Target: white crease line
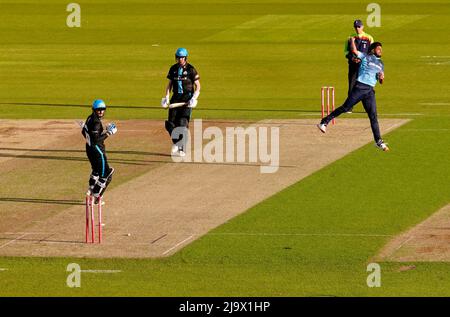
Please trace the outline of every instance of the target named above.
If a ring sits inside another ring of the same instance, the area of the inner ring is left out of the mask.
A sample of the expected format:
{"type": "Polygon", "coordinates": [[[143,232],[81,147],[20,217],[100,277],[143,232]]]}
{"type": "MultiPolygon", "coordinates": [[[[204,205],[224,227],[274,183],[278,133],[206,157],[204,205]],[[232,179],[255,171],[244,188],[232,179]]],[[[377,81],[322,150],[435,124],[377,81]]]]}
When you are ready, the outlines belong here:
{"type": "Polygon", "coordinates": [[[26,236],[29,233],[26,233],[22,235],[17,238],[10,241],[2,245],[0,245],[0,249],[20,239],[26,236]]]}
{"type": "MultiPolygon", "coordinates": [[[[320,116],[320,113],[300,113],[297,115],[302,116],[316,116],[320,118],[321,114],[320,116]]],[[[295,112],[295,110],[291,111],[294,112],[295,112]]]]}
{"type": "Polygon", "coordinates": [[[450,131],[450,129],[443,128],[441,129],[435,128],[437,129],[422,129],[416,128],[418,129],[414,129],[410,128],[412,129],[402,129],[402,131],[425,131],[423,132],[430,131],[450,131]]]}
{"type": "Polygon", "coordinates": [[[147,133],[149,132],[143,129],[122,129],[119,131],[124,132],[136,132],[147,133]]]}
{"type": "Polygon", "coordinates": [[[420,113],[380,113],[382,114],[378,114],[378,116],[421,116],[424,114],[420,113]]]}
{"type": "Polygon", "coordinates": [[[421,56],[421,58],[450,58],[450,56],[421,56]]]}
{"type": "Polygon", "coordinates": [[[176,244],[176,245],[169,249],[164,252],[163,255],[165,255],[174,249],[186,242],[192,238],[193,238],[194,235],[192,235],[182,241],[176,244]]]}
{"type": "Polygon", "coordinates": [[[384,130],[386,131],[383,132],[388,132],[397,128],[406,123],[404,122],[400,122],[391,126],[384,130]]]}
{"type": "Polygon", "coordinates": [[[390,253],[388,257],[391,257],[407,243],[414,238],[414,236],[410,236],[405,240],[396,248],[390,253]]]}
{"type": "Polygon", "coordinates": [[[0,235],[3,234],[11,235],[26,234],[34,235],[35,234],[49,234],[52,232],[1,232],[0,235]]]}
{"type": "Polygon", "coordinates": [[[116,273],[120,273],[123,271],[119,270],[80,270],[80,272],[85,273],[107,273],[105,274],[112,273],[110,274],[116,273]]]}
{"type": "MultiPolygon", "coordinates": [[[[378,116],[419,116],[424,115],[421,113],[382,113],[378,113],[378,116]]],[[[299,113],[298,116],[317,116],[319,119],[320,117],[320,113],[299,113]]],[[[356,112],[352,115],[354,115],[357,114],[362,115],[366,115],[366,113],[360,112],[356,112]]],[[[349,117],[345,118],[348,119],[348,118],[349,117]]],[[[353,114],[349,114],[350,115],[353,114]]],[[[340,118],[339,116],[338,118],[340,118]]]]}
{"type": "Polygon", "coordinates": [[[206,235],[234,235],[239,236],[237,235],[246,236],[328,236],[333,237],[337,236],[352,237],[356,236],[363,237],[393,237],[393,235],[379,234],[374,234],[352,233],[298,233],[209,233],[206,235]]]}
{"type": "MultiPolygon", "coordinates": [[[[378,116],[419,116],[424,115],[421,113],[378,113],[378,116]]],[[[302,116],[316,116],[319,118],[320,118],[320,114],[314,113],[315,114],[304,113],[300,113],[297,115],[302,116]]],[[[355,112],[353,113],[348,115],[366,115],[366,113],[360,112],[355,112]]],[[[347,117],[344,119],[348,119],[350,117],[347,117]]],[[[341,117],[337,117],[338,120],[341,117]]]]}
{"type": "Polygon", "coordinates": [[[0,271],[7,271],[9,269],[5,268],[0,268],[0,271]]]}
{"type": "Polygon", "coordinates": [[[445,65],[450,64],[450,61],[442,61],[444,62],[440,61],[442,62],[429,62],[426,64],[431,65],[445,65]]]}
{"type": "Polygon", "coordinates": [[[450,105],[450,103],[446,103],[442,102],[441,103],[437,102],[438,103],[419,103],[419,105],[432,106],[446,106],[450,105]]]}

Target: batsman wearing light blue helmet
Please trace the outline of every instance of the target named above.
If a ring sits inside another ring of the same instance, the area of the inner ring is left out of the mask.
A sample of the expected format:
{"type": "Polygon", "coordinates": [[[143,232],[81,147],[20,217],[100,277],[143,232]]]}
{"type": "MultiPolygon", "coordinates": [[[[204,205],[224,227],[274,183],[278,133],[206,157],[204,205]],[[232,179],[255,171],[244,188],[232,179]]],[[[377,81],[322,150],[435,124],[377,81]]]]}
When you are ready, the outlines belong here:
{"type": "Polygon", "coordinates": [[[165,91],[165,96],[161,102],[162,108],[169,108],[168,114],[168,118],[165,122],[165,127],[171,137],[173,145],[171,151],[172,155],[185,156],[185,146],[187,142],[187,133],[192,112],[192,108],[196,107],[198,98],[200,93],[200,77],[195,67],[187,62],[188,56],[188,51],[184,48],[178,48],[175,54],[176,64],[171,66],[167,75],[168,82],[165,91]],[[172,97],[169,96],[172,90],[172,97]],[[173,108],[172,105],[179,105],[173,108]]]}
{"type": "Polygon", "coordinates": [[[106,105],[103,100],[98,99],[93,102],[92,109],[92,113],[86,120],[82,129],[82,134],[85,138],[86,142],[86,154],[91,164],[92,170],[89,180],[89,186],[87,194],[94,196],[94,203],[97,204],[99,199],[104,193],[111,180],[115,169],[108,165],[105,147],[104,140],[117,132],[117,126],[113,123],[108,124],[105,129],[103,125],[103,120],[106,109],[106,105]]]}

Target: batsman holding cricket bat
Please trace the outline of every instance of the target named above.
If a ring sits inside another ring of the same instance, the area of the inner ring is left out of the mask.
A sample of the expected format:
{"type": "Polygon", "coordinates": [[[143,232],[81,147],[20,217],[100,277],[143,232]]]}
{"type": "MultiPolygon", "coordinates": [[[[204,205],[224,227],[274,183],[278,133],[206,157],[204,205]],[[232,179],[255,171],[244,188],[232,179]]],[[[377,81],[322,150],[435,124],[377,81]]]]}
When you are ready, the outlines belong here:
{"type": "Polygon", "coordinates": [[[172,65],[167,75],[168,83],[165,92],[165,96],[161,102],[162,108],[169,108],[168,113],[168,118],[165,122],[165,127],[171,137],[173,145],[171,151],[172,155],[185,156],[185,146],[187,143],[187,133],[192,112],[192,108],[196,107],[198,98],[200,93],[200,77],[195,68],[187,62],[188,52],[185,48],[178,48],[175,54],[176,64],[172,65]],[[174,92],[170,99],[170,90],[174,92]]]}

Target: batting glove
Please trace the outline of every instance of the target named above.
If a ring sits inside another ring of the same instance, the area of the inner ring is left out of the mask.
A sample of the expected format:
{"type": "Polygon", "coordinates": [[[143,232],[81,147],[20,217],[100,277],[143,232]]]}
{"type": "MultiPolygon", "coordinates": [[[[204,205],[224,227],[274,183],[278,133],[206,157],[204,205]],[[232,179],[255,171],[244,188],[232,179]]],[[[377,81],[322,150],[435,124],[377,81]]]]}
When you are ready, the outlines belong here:
{"type": "Polygon", "coordinates": [[[163,98],[162,98],[161,102],[161,106],[164,108],[167,108],[168,107],[170,102],[169,101],[169,97],[167,96],[163,98]]]}
{"type": "Polygon", "coordinates": [[[198,102],[197,99],[193,98],[191,98],[188,103],[188,107],[190,108],[194,108],[196,107],[198,102]]]}
{"type": "Polygon", "coordinates": [[[110,135],[115,135],[113,134],[117,133],[117,128],[115,124],[114,123],[110,123],[109,125],[108,123],[107,130],[107,134],[110,135]]]}

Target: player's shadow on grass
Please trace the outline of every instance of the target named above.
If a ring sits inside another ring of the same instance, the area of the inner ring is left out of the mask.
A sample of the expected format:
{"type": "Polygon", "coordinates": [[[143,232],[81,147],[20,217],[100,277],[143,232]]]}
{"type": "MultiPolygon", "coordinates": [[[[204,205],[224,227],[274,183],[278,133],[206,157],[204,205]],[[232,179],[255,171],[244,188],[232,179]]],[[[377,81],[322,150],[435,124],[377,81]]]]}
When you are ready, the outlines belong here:
{"type": "Polygon", "coordinates": [[[66,240],[61,240],[49,239],[50,237],[54,235],[55,234],[50,234],[50,235],[43,238],[27,238],[23,237],[19,238],[11,237],[1,237],[0,235],[0,240],[20,241],[24,241],[38,243],[46,242],[57,243],[64,243],[83,244],[84,246],[85,242],[84,241],[66,240]]]}
{"type": "MultiPolygon", "coordinates": [[[[16,155],[10,154],[0,153],[0,157],[12,158],[21,159],[29,159],[54,160],[71,161],[80,162],[88,162],[88,158],[78,157],[56,156],[33,155],[16,155]]],[[[109,162],[112,163],[128,165],[147,165],[151,161],[139,160],[135,160],[115,159],[108,159],[109,162]]]]}
{"type": "MultiPolygon", "coordinates": [[[[39,152],[62,153],[83,153],[87,152],[85,150],[65,149],[38,149],[18,148],[0,148],[0,151],[16,151],[39,152]]],[[[137,155],[141,155],[169,157],[171,156],[170,154],[153,152],[152,152],[129,150],[121,151],[123,150],[108,150],[107,153],[110,154],[118,154],[137,155]]]]}
{"type": "MultiPolygon", "coordinates": [[[[208,162],[176,162],[172,160],[157,160],[119,159],[109,158],[108,162],[116,164],[133,165],[142,166],[156,164],[183,164],[206,165],[212,165],[235,166],[240,166],[259,167],[264,165],[248,163],[224,163],[216,162],[212,163],[208,162]]],[[[77,161],[84,162],[88,162],[88,159],[83,157],[52,156],[36,155],[29,155],[23,154],[19,155],[0,153],[0,157],[16,158],[23,159],[33,159],[54,160],[77,161]]],[[[286,167],[290,168],[297,166],[289,165],[281,165],[278,167],[286,167]]],[[[170,157],[172,155],[165,154],[160,154],[161,156],[170,157]]],[[[117,151],[123,153],[128,151],[117,151]]]]}
{"type": "MultiPolygon", "coordinates": [[[[251,108],[253,109],[245,108],[224,108],[220,107],[216,108],[200,107],[196,110],[201,111],[222,111],[245,112],[287,112],[300,113],[304,112],[309,113],[320,113],[320,110],[314,110],[292,109],[281,109],[277,108],[267,109],[259,109],[251,108]]],[[[0,105],[26,106],[49,107],[72,107],[91,108],[91,105],[73,104],[47,103],[34,103],[26,102],[8,103],[2,102],[0,105]]],[[[160,110],[163,108],[160,106],[134,106],[112,105],[108,105],[112,109],[134,109],[138,110],[142,109],[153,110],[160,110]]]]}
{"type": "MultiPolygon", "coordinates": [[[[73,161],[80,162],[88,162],[88,158],[84,157],[61,156],[43,155],[19,154],[4,153],[0,153],[0,157],[12,158],[21,159],[30,159],[53,160],[73,161]]],[[[111,157],[107,159],[111,163],[129,165],[142,165],[140,166],[148,165],[152,163],[167,163],[171,161],[167,160],[165,161],[151,160],[133,159],[129,159],[113,158],[111,157]]],[[[51,152],[62,153],[66,152],[77,153],[83,153],[86,151],[78,150],[49,150],[29,149],[7,148],[0,148],[0,150],[9,151],[15,151],[46,152],[51,152]]],[[[129,154],[142,155],[153,155],[165,157],[169,158],[172,156],[168,154],[147,152],[135,151],[110,151],[107,153],[114,154],[124,154],[131,155],[129,154]]]]}
{"type": "Polygon", "coordinates": [[[0,202],[13,202],[26,203],[43,204],[47,204],[66,205],[84,205],[86,204],[82,201],[80,200],[76,200],[48,199],[26,198],[0,197],[0,202]]]}

